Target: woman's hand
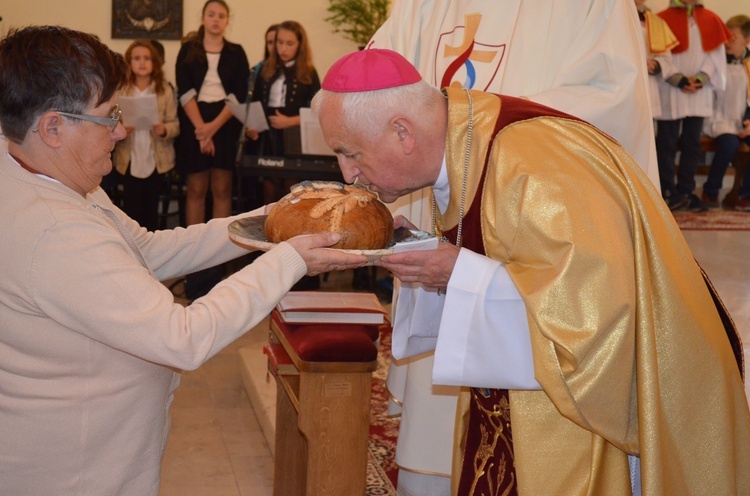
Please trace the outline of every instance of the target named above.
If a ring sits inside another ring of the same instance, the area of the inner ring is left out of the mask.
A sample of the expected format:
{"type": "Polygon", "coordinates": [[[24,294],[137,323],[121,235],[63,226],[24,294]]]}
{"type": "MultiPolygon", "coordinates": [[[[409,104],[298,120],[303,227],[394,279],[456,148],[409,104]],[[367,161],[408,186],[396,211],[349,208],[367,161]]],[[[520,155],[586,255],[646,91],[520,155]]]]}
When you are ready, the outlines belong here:
{"type": "Polygon", "coordinates": [[[274,115],[270,116],[268,119],[270,124],[272,128],[277,129],[284,129],[296,125],[296,120],[291,117],[287,116],[283,114],[277,109],[274,115]]]}
{"type": "Polygon", "coordinates": [[[246,129],[245,133],[246,137],[254,141],[258,140],[259,135],[259,131],[254,129],[246,129]]]}
{"type": "Polygon", "coordinates": [[[208,138],[209,139],[201,140],[199,141],[200,149],[201,153],[205,155],[214,156],[215,154],[215,147],[212,139],[208,138]]]}
{"type": "Polygon", "coordinates": [[[166,127],[161,123],[158,123],[153,125],[153,130],[156,135],[160,137],[165,137],[167,133],[166,127]]]}
{"type": "Polygon", "coordinates": [[[340,241],[341,234],[332,232],[295,236],[287,241],[301,255],[307,266],[307,275],[312,276],[331,271],[337,271],[365,266],[369,262],[365,255],[358,255],[325,248],[340,241]]]}
{"type": "Polygon", "coordinates": [[[219,128],[215,120],[210,122],[205,123],[195,128],[195,135],[196,139],[200,141],[210,139],[215,135],[219,128]]]}

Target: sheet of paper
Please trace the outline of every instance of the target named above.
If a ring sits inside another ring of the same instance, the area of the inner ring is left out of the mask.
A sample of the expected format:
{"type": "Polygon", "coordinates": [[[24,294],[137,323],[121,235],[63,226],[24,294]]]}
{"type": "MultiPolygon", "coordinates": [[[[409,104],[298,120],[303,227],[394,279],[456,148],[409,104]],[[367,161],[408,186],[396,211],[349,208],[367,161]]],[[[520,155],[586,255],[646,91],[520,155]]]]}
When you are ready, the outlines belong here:
{"type": "Polygon", "coordinates": [[[150,130],[155,124],[159,123],[157,99],[155,94],[148,95],[135,97],[120,96],[118,99],[118,104],[122,112],[122,121],[125,126],[134,126],[136,130],[150,130]]]}
{"type": "Polygon", "coordinates": [[[313,114],[310,108],[300,108],[300,115],[301,127],[300,131],[301,135],[301,150],[303,155],[323,155],[336,156],[330,148],[325,142],[322,133],[317,116],[313,114]]]}
{"type": "Polygon", "coordinates": [[[267,121],[261,103],[258,101],[251,102],[248,113],[247,104],[237,102],[236,99],[228,99],[224,102],[230,109],[233,116],[241,122],[247,117],[246,126],[247,129],[254,129],[260,132],[265,131],[269,129],[267,121]]]}

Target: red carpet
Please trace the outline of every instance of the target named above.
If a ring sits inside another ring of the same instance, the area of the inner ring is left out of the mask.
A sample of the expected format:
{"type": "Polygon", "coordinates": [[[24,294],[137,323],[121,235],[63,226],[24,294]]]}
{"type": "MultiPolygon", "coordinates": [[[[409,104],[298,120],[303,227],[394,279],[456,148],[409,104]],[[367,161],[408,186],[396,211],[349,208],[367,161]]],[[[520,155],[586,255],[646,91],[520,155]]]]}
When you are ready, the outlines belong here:
{"type": "Polygon", "coordinates": [[[682,230],[717,230],[740,231],[746,231],[750,230],[750,213],[730,210],[712,209],[706,212],[672,212],[677,223],[682,230]]]}
{"type": "Polygon", "coordinates": [[[385,382],[389,368],[391,344],[391,333],[382,333],[380,339],[377,370],[373,374],[373,379],[371,405],[371,417],[366,496],[392,496],[396,494],[396,485],[398,469],[394,462],[396,442],[398,434],[399,418],[388,418],[387,413],[388,395],[385,382]]]}

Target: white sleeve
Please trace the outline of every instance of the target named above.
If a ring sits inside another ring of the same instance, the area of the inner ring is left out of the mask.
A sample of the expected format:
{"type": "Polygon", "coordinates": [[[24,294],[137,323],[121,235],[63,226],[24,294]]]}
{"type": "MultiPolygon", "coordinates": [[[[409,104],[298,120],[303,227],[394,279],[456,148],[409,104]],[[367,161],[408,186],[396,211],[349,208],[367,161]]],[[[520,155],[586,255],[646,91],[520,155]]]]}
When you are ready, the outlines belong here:
{"type": "Polygon", "coordinates": [[[195,98],[197,99],[198,94],[196,90],[191,88],[191,89],[186,92],[180,97],[179,96],[179,101],[182,107],[183,107],[191,100],[195,98]]]}
{"type": "Polygon", "coordinates": [[[726,54],[723,44],[711,52],[709,52],[705,58],[700,70],[709,76],[709,83],[711,87],[716,90],[720,90],[724,91],[726,87],[726,75],[727,71],[726,54]]]}
{"type": "Polygon", "coordinates": [[[462,248],[448,286],[445,304],[440,322],[432,380],[435,384],[512,389],[538,390],[542,388],[534,377],[534,369],[529,330],[525,305],[504,266],[499,262],[462,248]]]}
{"type": "Polygon", "coordinates": [[[427,290],[419,284],[402,283],[399,289],[394,312],[392,342],[392,356],[398,360],[418,355],[435,349],[442,311],[445,297],[439,295],[433,290],[427,290]]]}
{"type": "Polygon", "coordinates": [[[672,57],[671,52],[666,52],[666,53],[653,57],[659,62],[661,70],[660,77],[661,80],[666,80],[675,74],[677,74],[679,71],[672,61],[672,57]]]}
{"type": "MultiPolygon", "coordinates": [[[[551,40],[559,40],[555,46],[553,41],[547,56],[558,61],[557,70],[547,90],[534,94],[523,94],[531,100],[569,113],[593,124],[615,138],[646,172],[656,186],[659,182],[650,106],[641,104],[648,101],[648,78],[643,38],[634,3],[620,0],[594,0],[585,8],[578,11],[583,18],[576,26],[576,35],[568,39],[564,21],[551,23],[549,36],[551,40]]],[[[581,0],[573,0],[569,3],[554,2],[555,9],[567,5],[569,10],[581,0]]]]}

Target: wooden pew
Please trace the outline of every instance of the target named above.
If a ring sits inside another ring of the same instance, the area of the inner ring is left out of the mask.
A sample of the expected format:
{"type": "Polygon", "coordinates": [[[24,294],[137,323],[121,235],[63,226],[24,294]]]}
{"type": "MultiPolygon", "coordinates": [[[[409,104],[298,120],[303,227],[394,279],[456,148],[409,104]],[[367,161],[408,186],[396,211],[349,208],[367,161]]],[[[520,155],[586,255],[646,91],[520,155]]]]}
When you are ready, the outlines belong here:
{"type": "Polygon", "coordinates": [[[370,327],[366,336],[358,329],[338,328],[338,342],[327,341],[323,345],[329,350],[313,350],[317,361],[303,360],[299,353],[310,354],[310,347],[315,348],[317,339],[314,331],[300,338],[300,326],[286,326],[276,311],[272,314],[269,341],[264,350],[268,358],[268,366],[277,383],[277,394],[274,469],[274,496],[322,496],[339,495],[356,496],[365,495],[370,417],[370,405],[372,373],[377,367],[377,327],[370,327]],[[326,355],[332,346],[341,348],[331,356],[338,361],[325,361],[326,355]],[[353,361],[339,361],[342,355],[350,357],[353,361]]]}
{"type": "MultiPolygon", "coordinates": [[[[746,143],[741,142],[738,152],[732,161],[732,165],[734,169],[734,181],[731,189],[726,195],[722,201],[722,206],[727,209],[733,209],[737,202],[739,190],[748,167],[750,164],[750,148],[746,143]]],[[[715,152],[716,148],[714,140],[706,136],[702,136],[701,143],[703,152],[715,152]]],[[[708,174],[711,164],[699,167],[698,174],[708,174]]]]}

